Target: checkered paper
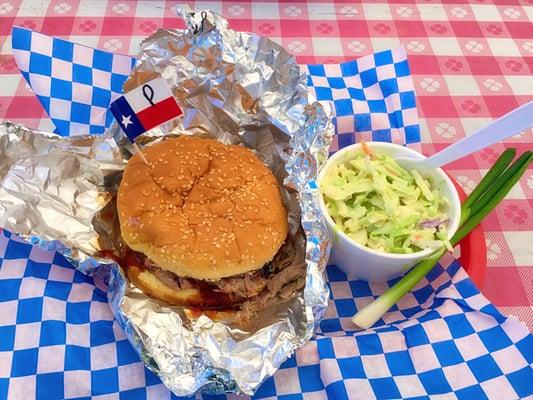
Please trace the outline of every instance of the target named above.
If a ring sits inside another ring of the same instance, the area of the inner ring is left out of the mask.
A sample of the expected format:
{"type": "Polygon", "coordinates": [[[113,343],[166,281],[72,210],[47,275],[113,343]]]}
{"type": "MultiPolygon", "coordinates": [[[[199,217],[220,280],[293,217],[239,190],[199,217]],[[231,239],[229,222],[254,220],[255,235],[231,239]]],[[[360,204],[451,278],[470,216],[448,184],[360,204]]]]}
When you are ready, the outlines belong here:
{"type": "Polygon", "coordinates": [[[49,36],[20,27],[13,27],[12,34],[13,55],[21,72],[55,125],[55,132],[63,136],[87,134],[101,134],[111,125],[114,120],[109,108],[110,103],[122,93],[122,86],[131,71],[135,62],[134,58],[118,54],[114,54],[49,36]]]}
{"type": "MultiPolygon", "coordinates": [[[[259,388],[254,399],[397,399],[437,397],[445,399],[520,399],[533,395],[533,337],[524,325],[499,313],[477,290],[460,266],[451,256],[446,258],[407,296],[382,319],[375,330],[357,332],[349,320],[353,313],[387,288],[388,284],[372,284],[352,280],[332,265],[326,271],[331,291],[330,305],[314,339],[302,348],[259,388]]],[[[68,399],[89,398],[157,400],[175,398],[152,372],[145,368],[113,317],[106,300],[105,288],[76,270],[59,254],[41,250],[5,232],[0,237],[0,399],[68,399]]],[[[236,398],[231,395],[202,395],[203,399],[236,398]]]]}
{"type": "Polygon", "coordinates": [[[319,100],[328,100],[334,103],[334,121],[338,136],[339,146],[345,146],[361,140],[393,142],[399,144],[410,144],[420,142],[420,135],[413,83],[404,47],[400,47],[392,50],[386,50],[364,56],[352,61],[339,64],[316,64],[307,66],[309,91],[319,100]]]}

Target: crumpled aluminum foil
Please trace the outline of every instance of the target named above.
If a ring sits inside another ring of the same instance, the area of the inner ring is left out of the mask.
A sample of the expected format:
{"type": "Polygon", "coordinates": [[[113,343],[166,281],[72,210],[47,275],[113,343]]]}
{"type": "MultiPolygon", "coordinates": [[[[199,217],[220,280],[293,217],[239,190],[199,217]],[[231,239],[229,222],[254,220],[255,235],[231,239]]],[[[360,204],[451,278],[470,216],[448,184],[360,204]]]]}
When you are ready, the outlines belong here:
{"type": "Polygon", "coordinates": [[[139,62],[123,88],[127,91],[159,75],[166,79],[184,112],[182,117],[144,134],[136,141],[141,145],[150,145],[166,135],[191,134],[214,138],[225,143],[238,143],[252,149],[277,177],[284,202],[289,214],[290,236],[307,267],[305,288],[294,298],[266,311],[249,326],[244,328],[214,321],[204,315],[193,319],[189,311],[152,300],[127,281],[123,271],[109,254],[119,254],[123,245],[117,220],[114,197],[125,165],[133,150],[131,145],[117,124],[102,136],[59,137],[49,133],[35,131],[7,122],[0,124],[0,226],[17,234],[42,247],[62,253],[81,271],[108,282],[108,298],[116,318],[148,367],[159,375],[168,388],[177,395],[190,395],[201,389],[210,392],[233,392],[250,394],[298,348],[312,337],[315,326],[324,313],[329,293],[322,272],[329,255],[329,239],[318,204],[319,195],[316,179],[319,166],[326,158],[333,131],[327,104],[308,104],[305,78],[294,59],[279,45],[256,35],[230,30],[222,17],[212,12],[184,13],[188,26],[185,30],[160,30],[142,43],[139,62]]]}

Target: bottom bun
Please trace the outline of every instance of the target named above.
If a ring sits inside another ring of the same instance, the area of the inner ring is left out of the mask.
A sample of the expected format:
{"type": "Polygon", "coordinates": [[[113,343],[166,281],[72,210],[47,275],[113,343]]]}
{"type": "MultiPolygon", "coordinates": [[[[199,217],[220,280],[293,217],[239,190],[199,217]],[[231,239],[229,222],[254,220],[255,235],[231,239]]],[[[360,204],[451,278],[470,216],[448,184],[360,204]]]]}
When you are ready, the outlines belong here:
{"type": "Polygon", "coordinates": [[[132,265],[127,267],[127,273],[129,280],[146,294],[152,298],[164,301],[172,305],[187,307],[198,307],[202,305],[200,289],[195,288],[190,288],[178,290],[172,289],[162,282],[149,270],[132,265]]]}

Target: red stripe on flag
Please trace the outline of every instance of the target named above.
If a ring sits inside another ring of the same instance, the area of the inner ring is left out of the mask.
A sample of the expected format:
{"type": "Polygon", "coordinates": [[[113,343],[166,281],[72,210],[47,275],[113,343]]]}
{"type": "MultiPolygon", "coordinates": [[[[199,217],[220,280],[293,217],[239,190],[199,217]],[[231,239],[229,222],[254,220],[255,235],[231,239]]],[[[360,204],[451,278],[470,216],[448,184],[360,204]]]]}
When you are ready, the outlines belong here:
{"type": "Polygon", "coordinates": [[[182,111],[173,97],[170,97],[162,101],[141,111],[136,114],[138,118],[146,130],[148,130],[153,128],[182,114],[182,111]]]}

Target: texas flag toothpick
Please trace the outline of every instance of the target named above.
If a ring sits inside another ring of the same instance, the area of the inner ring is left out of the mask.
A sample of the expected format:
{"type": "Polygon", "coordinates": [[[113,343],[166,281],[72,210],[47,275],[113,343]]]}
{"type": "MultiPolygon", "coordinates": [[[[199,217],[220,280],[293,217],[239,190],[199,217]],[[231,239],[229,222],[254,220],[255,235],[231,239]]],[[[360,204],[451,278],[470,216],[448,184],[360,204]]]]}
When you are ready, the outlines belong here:
{"type": "MultiPolygon", "coordinates": [[[[158,77],[143,84],[121,96],[111,104],[110,109],[116,120],[139,152],[141,152],[134,141],[136,137],[149,130],[177,117],[183,113],[172,93],[166,81],[162,78],[158,77]]],[[[148,163],[142,153],[140,155],[145,163],[148,163]]]]}

